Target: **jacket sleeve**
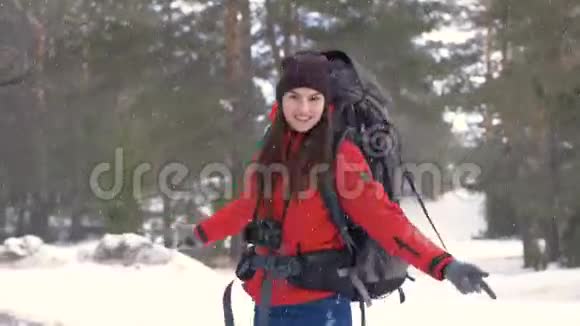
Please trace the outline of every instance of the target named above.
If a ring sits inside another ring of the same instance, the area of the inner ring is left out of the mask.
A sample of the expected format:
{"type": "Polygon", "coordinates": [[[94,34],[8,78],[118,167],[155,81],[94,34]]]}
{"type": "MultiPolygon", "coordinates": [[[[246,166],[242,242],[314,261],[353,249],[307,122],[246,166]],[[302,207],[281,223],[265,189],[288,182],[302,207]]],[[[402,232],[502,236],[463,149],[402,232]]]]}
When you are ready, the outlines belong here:
{"type": "Polygon", "coordinates": [[[244,183],[245,187],[239,197],[228,203],[208,218],[196,225],[194,231],[198,238],[202,240],[205,246],[217,241],[221,240],[229,236],[235,235],[241,232],[244,227],[252,220],[257,202],[255,179],[255,174],[250,184],[244,183]]]}
{"type": "Polygon", "coordinates": [[[350,141],[344,141],[339,148],[336,164],[336,187],[341,206],[345,212],[355,223],[359,225],[391,255],[400,257],[418,269],[438,280],[443,280],[442,269],[454,259],[450,254],[438,247],[416,228],[406,217],[398,204],[390,201],[381,184],[372,178],[370,169],[363,155],[358,147],[350,141]]]}

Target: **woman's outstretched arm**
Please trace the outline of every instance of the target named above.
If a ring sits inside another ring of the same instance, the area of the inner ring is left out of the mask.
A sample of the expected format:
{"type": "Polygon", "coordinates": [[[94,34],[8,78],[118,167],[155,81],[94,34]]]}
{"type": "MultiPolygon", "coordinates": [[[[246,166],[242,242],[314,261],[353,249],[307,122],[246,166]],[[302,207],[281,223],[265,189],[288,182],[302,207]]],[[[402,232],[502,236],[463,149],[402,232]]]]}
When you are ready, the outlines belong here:
{"type": "Polygon", "coordinates": [[[176,225],[177,231],[178,242],[191,246],[197,247],[210,245],[212,243],[237,234],[241,232],[246,225],[252,220],[255,210],[257,202],[257,196],[254,177],[249,183],[244,183],[244,189],[238,197],[228,203],[213,214],[196,225],[188,224],[176,225]]]}
{"type": "Polygon", "coordinates": [[[462,294],[485,291],[493,299],[497,298],[494,292],[483,279],[490,275],[473,264],[459,261],[431,241],[414,226],[406,217],[398,205],[392,202],[384,191],[383,186],[372,178],[370,169],[362,153],[356,145],[350,142],[343,142],[340,147],[337,164],[337,190],[343,210],[374,239],[391,255],[400,257],[418,269],[438,280],[448,279],[462,294]]]}
{"type": "Polygon", "coordinates": [[[339,148],[336,167],[336,188],[340,203],[343,209],[355,223],[359,225],[391,255],[400,257],[420,270],[439,280],[443,279],[443,268],[454,259],[451,255],[436,245],[416,228],[406,217],[400,207],[389,199],[381,184],[372,178],[370,169],[360,149],[353,143],[349,141],[344,141],[339,148]]]}

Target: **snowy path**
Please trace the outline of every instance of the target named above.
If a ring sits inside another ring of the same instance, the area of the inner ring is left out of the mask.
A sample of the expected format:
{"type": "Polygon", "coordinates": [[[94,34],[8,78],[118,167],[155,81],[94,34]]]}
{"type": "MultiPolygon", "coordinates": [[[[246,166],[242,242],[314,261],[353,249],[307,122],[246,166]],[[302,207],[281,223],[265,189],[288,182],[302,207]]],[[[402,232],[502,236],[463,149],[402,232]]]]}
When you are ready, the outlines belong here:
{"type": "MultiPolygon", "coordinates": [[[[109,326],[198,325],[222,325],[221,298],[223,288],[233,276],[232,271],[211,271],[200,264],[180,256],[176,263],[163,266],[141,268],[108,266],[89,263],[74,263],[60,267],[41,267],[21,269],[0,268],[0,325],[17,325],[6,318],[4,314],[11,314],[33,321],[42,321],[43,325],[82,326],[105,325],[109,326]]],[[[521,269],[521,244],[517,241],[498,241],[470,240],[470,236],[483,228],[479,197],[468,197],[451,194],[437,202],[429,204],[430,210],[451,252],[460,258],[477,263],[492,273],[488,280],[500,299],[493,301],[483,295],[462,296],[447,282],[437,282],[413,270],[418,281],[406,284],[407,303],[399,305],[395,296],[376,303],[368,311],[368,325],[422,325],[469,326],[510,325],[521,323],[527,326],[543,325],[580,326],[580,269],[560,270],[553,267],[547,271],[538,273],[521,269]]],[[[251,325],[252,303],[236,282],[233,299],[237,326],[251,325]]],[[[418,207],[413,201],[403,204],[407,213],[423,231],[431,235],[431,231],[421,215],[418,207]]],[[[354,326],[359,323],[358,307],[353,304],[354,326]]]]}

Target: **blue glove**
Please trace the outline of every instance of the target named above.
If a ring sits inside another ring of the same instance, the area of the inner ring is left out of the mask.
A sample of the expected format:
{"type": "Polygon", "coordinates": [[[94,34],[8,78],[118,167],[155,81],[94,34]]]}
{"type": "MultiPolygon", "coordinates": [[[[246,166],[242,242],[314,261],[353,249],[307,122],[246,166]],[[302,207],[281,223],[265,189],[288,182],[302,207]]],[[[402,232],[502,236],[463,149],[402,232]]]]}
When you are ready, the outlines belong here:
{"type": "Polygon", "coordinates": [[[445,267],[443,272],[445,279],[449,280],[462,294],[466,294],[475,292],[479,293],[483,290],[493,299],[497,298],[494,292],[482,278],[489,277],[489,273],[485,272],[475,265],[454,260],[445,267]]]}

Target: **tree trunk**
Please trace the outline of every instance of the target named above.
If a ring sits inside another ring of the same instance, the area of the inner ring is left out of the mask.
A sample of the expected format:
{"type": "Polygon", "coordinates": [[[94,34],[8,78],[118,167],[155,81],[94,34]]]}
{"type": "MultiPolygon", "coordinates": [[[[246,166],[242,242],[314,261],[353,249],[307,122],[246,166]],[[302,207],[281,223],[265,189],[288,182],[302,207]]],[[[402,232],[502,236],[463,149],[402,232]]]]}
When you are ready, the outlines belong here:
{"type": "Polygon", "coordinates": [[[494,32],[493,24],[493,20],[491,14],[487,14],[486,25],[487,23],[486,30],[487,32],[485,38],[485,55],[486,77],[486,81],[490,81],[493,75],[492,67],[492,63],[491,56],[494,50],[493,47],[493,37],[494,39],[493,30],[494,32]]]}
{"type": "Polygon", "coordinates": [[[32,199],[30,203],[29,209],[30,215],[30,228],[28,233],[35,235],[41,238],[46,242],[50,242],[54,240],[50,235],[49,224],[49,217],[53,207],[54,207],[52,200],[49,197],[37,192],[33,194],[32,199]]]}
{"type": "Polygon", "coordinates": [[[520,230],[520,234],[523,244],[523,268],[527,268],[531,267],[532,263],[531,252],[530,248],[532,247],[532,240],[533,242],[531,231],[531,224],[528,217],[521,219],[519,226],[520,230]]]}
{"type": "Polygon", "coordinates": [[[20,201],[14,204],[16,219],[17,217],[16,228],[14,234],[14,236],[19,237],[23,236],[27,234],[29,225],[29,221],[26,210],[24,201],[20,201]]]}
{"type": "MultiPolygon", "coordinates": [[[[88,212],[85,201],[90,197],[87,194],[85,175],[85,170],[88,160],[86,156],[85,136],[81,121],[84,121],[84,109],[76,106],[75,111],[69,113],[69,125],[74,136],[73,145],[74,157],[73,167],[74,171],[72,189],[70,189],[71,217],[71,224],[69,236],[69,240],[74,242],[82,240],[86,235],[82,222],[83,214],[88,212]]],[[[89,95],[90,71],[89,63],[90,59],[90,44],[89,40],[88,29],[84,29],[82,33],[83,39],[81,47],[81,81],[81,90],[85,95],[89,95]]]]}
{"type": "Polygon", "coordinates": [[[167,196],[163,195],[162,197],[163,203],[163,232],[164,243],[165,247],[169,248],[173,247],[174,238],[171,229],[171,224],[174,222],[172,217],[172,213],[170,205],[170,200],[167,196]]]}
{"type": "MultiPolygon", "coordinates": [[[[251,33],[252,20],[249,0],[240,1],[240,7],[241,19],[239,22],[240,37],[241,41],[240,46],[241,70],[243,74],[241,80],[247,87],[243,88],[247,90],[252,89],[245,84],[247,82],[251,82],[254,74],[252,62],[251,49],[252,42],[251,33]]],[[[248,97],[252,94],[242,94],[248,97]]]]}
{"type": "Polygon", "coordinates": [[[302,45],[302,39],[301,26],[298,15],[298,6],[296,2],[291,2],[290,7],[290,16],[289,14],[290,22],[289,24],[291,32],[295,38],[295,42],[294,47],[296,49],[301,49],[302,45]]]}
{"type": "Polygon", "coordinates": [[[288,1],[284,3],[284,11],[287,15],[284,20],[282,25],[283,43],[284,56],[289,56],[292,51],[292,17],[291,13],[292,7],[292,1],[288,1]]]}
{"type": "Polygon", "coordinates": [[[49,159],[48,146],[49,146],[47,134],[48,126],[48,113],[46,97],[46,87],[43,76],[45,65],[45,53],[47,34],[46,28],[41,20],[29,12],[27,16],[34,32],[37,40],[35,55],[37,79],[35,77],[35,88],[36,112],[33,113],[36,118],[36,125],[32,131],[34,139],[35,149],[35,158],[36,178],[34,182],[36,189],[31,195],[31,206],[27,206],[30,214],[30,227],[29,232],[47,240],[48,232],[48,220],[51,206],[49,196],[49,159]]]}
{"type": "MultiPolygon", "coordinates": [[[[7,202],[5,198],[3,197],[1,191],[0,193],[0,241],[4,241],[2,240],[5,239],[7,233],[6,226],[7,219],[6,218],[6,214],[7,202]]],[[[0,191],[2,190],[1,188],[0,191]]]]}
{"type": "Polygon", "coordinates": [[[225,27],[225,31],[226,35],[225,39],[226,61],[226,73],[230,86],[239,84],[242,79],[243,74],[242,55],[242,45],[243,39],[241,33],[242,29],[238,17],[242,15],[240,10],[242,2],[235,0],[226,0],[225,27]]]}
{"type": "Polygon", "coordinates": [[[513,206],[513,203],[509,192],[505,191],[498,191],[498,189],[489,189],[486,193],[486,198],[485,202],[486,206],[486,215],[487,227],[486,236],[490,238],[497,238],[513,236],[517,233],[515,226],[518,224],[515,217],[517,213],[513,206]]]}
{"type": "Polygon", "coordinates": [[[26,17],[25,11],[18,1],[10,0],[0,0],[0,24],[3,30],[0,36],[0,87],[6,87],[20,84],[27,79],[34,66],[30,51],[31,42],[33,43],[30,23],[26,17]]]}
{"type": "Polygon", "coordinates": [[[580,251],[577,250],[580,246],[580,212],[576,211],[570,218],[564,231],[562,237],[562,248],[564,259],[563,261],[565,266],[570,267],[580,267],[580,251]]]}
{"type": "MultiPolygon", "coordinates": [[[[252,71],[250,32],[251,21],[249,0],[229,0],[226,3],[225,24],[227,90],[233,97],[232,102],[233,108],[232,130],[246,129],[250,125],[248,118],[253,100],[252,71]]],[[[234,147],[231,154],[233,175],[236,180],[241,180],[243,173],[243,153],[234,147]]],[[[230,248],[230,257],[235,261],[240,259],[243,248],[239,235],[232,238],[232,245],[230,248]]]]}
{"type": "Polygon", "coordinates": [[[281,65],[280,47],[277,42],[277,37],[275,27],[275,18],[276,18],[274,5],[272,4],[272,0],[265,0],[265,6],[266,10],[265,17],[265,26],[266,38],[268,42],[271,49],[274,63],[276,69],[279,69],[281,65]]]}
{"type": "Polygon", "coordinates": [[[553,215],[548,219],[546,228],[549,256],[550,261],[557,261],[560,257],[561,253],[560,244],[559,222],[563,217],[563,213],[560,206],[560,192],[561,187],[560,182],[559,168],[560,164],[557,134],[555,122],[554,121],[555,117],[553,112],[549,112],[548,138],[549,146],[549,171],[552,189],[551,194],[551,203],[553,215]]]}
{"type": "Polygon", "coordinates": [[[69,241],[73,242],[77,242],[82,240],[83,236],[82,217],[85,211],[80,199],[78,197],[73,200],[71,207],[71,224],[69,236],[69,241]]]}
{"type": "Polygon", "coordinates": [[[501,25],[502,30],[501,37],[501,42],[502,64],[502,69],[508,69],[512,59],[511,54],[510,43],[508,37],[510,26],[510,6],[509,2],[505,2],[503,9],[503,14],[501,18],[501,25]]]}

